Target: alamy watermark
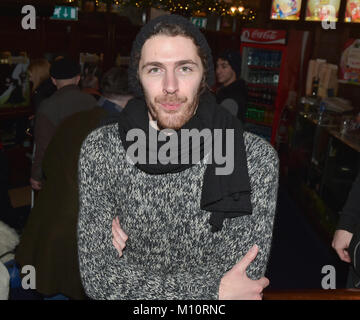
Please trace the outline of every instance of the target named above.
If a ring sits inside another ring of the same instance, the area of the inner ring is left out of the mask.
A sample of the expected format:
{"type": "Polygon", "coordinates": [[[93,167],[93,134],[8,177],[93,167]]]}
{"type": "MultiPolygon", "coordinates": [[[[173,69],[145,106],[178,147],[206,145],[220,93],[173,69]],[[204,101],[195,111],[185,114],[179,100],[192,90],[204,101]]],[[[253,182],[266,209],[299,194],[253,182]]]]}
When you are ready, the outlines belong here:
{"type": "Polygon", "coordinates": [[[322,288],[326,290],[329,289],[336,289],[336,270],[334,266],[330,265],[324,265],[321,271],[322,274],[326,274],[325,275],[322,279],[321,284],[322,288]]]}
{"type": "Polygon", "coordinates": [[[34,266],[30,265],[26,265],[22,267],[21,272],[22,274],[26,274],[22,277],[21,285],[24,290],[32,289],[35,290],[36,288],[36,271],[34,266]]]}
{"type": "Polygon", "coordinates": [[[201,152],[203,152],[205,161],[208,165],[214,163],[218,165],[215,170],[215,175],[230,175],[234,169],[234,129],[214,129],[213,131],[209,129],[180,129],[180,139],[176,130],[168,129],[161,130],[158,135],[156,131],[149,123],[149,139],[147,139],[146,133],[141,129],[133,129],[129,130],[126,136],[126,141],[133,142],[127,149],[126,157],[129,163],[134,164],[155,164],[159,163],[164,165],[169,164],[190,164],[189,154],[191,157],[191,164],[196,164],[200,162],[201,158],[201,152]],[[158,150],[158,142],[166,142],[161,146],[158,150]],[[199,148],[202,140],[203,148],[199,148]],[[225,148],[225,154],[222,153],[225,148]],[[179,142],[181,144],[179,149],[179,142]]]}
{"type": "Polygon", "coordinates": [[[36,10],[34,6],[30,5],[26,5],[22,7],[21,13],[26,15],[22,18],[21,25],[24,30],[32,30],[36,29],[36,10]]]}
{"type": "MultiPolygon", "coordinates": [[[[322,267],[321,273],[324,274],[321,281],[321,285],[322,289],[326,290],[331,289],[336,289],[336,270],[334,266],[330,265],[326,265],[322,267]]],[[[22,274],[26,274],[22,277],[21,285],[24,290],[32,289],[36,290],[36,271],[34,266],[30,265],[26,265],[22,267],[21,272],[22,274]]]]}

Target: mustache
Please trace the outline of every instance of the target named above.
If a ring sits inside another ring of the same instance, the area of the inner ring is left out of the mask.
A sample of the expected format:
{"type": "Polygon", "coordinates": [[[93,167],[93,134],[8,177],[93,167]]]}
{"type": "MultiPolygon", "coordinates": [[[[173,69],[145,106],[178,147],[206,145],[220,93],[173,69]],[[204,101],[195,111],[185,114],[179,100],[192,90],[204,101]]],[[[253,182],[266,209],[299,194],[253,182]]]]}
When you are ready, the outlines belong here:
{"type": "Polygon", "coordinates": [[[178,104],[187,102],[188,99],[185,97],[171,96],[173,97],[156,97],[155,100],[156,103],[165,104],[178,104]]]}

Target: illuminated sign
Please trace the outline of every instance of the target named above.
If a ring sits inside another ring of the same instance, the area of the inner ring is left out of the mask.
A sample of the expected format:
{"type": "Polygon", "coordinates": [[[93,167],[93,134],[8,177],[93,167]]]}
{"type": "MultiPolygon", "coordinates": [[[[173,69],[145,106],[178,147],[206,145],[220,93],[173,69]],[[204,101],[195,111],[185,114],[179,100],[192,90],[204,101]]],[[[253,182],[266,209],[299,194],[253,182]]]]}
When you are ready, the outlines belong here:
{"type": "Polygon", "coordinates": [[[338,17],[340,6],[341,0],[309,0],[307,4],[306,14],[305,21],[331,21],[338,22],[338,17]]]}
{"type": "Polygon", "coordinates": [[[345,22],[353,22],[360,23],[360,0],[348,0],[347,2],[345,16],[345,22]]]}
{"type": "Polygon", "coordinates": [[[302,1],[300,0],[273,0],[272,3],[271,19],[278,20],[300,20],[301,6],[302,1]]]}
{"type": "Polygon", "coordinates": [[[78,19],[78,9],[77,7],[59,6],[55,6],[54,12],[52,17],[51,18],[51,19],[58,20],[62,20],[77,21],[78,19]]]}

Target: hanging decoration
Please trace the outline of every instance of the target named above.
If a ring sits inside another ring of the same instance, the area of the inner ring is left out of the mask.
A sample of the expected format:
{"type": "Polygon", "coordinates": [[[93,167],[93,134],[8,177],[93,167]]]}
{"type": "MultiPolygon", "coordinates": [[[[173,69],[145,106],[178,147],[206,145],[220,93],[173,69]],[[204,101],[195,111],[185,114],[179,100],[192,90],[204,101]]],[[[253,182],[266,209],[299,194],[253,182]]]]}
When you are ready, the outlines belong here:
{"type": "Polygon", "coordinates": [[[118,0],[118,2],[122,2],[124,5],[135,6],[139,8],[147,8],[151,7],[167,11],[185,16],[189,16],[203,13],[207,14],[211,14],[226,15],[230,8],[230,5],[221,1],[211,0],[203,0],[199,1],[195,0],[118,0]]]}
{"type": "Polygon", "coordinates": [[[232,16],[237,17],[240,21],[241,22],[251,22],[255,20],[256,18],[256,11],[253,9],[249,8],[245,8],[240,6],[241,7],[231,7],[230,10],[232,16]]]}
{"type": "Polygon", "coordinates": [[[232,2],[229,12],[231,16],[238,18],[239,21],[243,23],[248,22],[254,21],[256,18],[256,10],[248,7],[245,7],[243,2],[242,0],[238,0],[232,2]]]}
{"type": "Polygon", "coordinates": [[[116,0],[112,2],[122,6],[134,6],[141,9],[150,8],[150,7],[167,11],[184,16],[202,16],[214,14],[220,16],[238,16],[241,20],[251,21],[256,18],[255,10],[243,7],[242,11],[233,12],[231,9],[233,4],[218,0],[116,0]]]}
{"type": "Polygon", "coordinates": [[[256,18],[256,10],[244,5],[242,0],[236,0],[231,2],[220,0],[81,0],[63,0],[70,4],[76,5],[82,2],[86,4],[91,2],[96,7],[96,11],[103,11],[110,7],[115,6],[119,8],[123,7],[135,7],[141,9],[153,8],[162,10],[188,17],[193,16],[198,17],[210,15],[224,16],[233,17],[242,23],[253,22],[256,18]]]}

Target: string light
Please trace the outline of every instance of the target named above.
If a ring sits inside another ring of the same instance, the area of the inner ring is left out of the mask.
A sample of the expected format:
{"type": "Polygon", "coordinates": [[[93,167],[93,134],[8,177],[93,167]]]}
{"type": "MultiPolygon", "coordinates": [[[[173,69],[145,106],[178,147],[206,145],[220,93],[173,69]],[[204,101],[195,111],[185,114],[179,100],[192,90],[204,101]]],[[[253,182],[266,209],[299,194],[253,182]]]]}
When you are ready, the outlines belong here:
{"type": "MultiPolygon", "coordinates": [[[[233,1],[238,5],[233,5],[227,2],[218,0],[206,0],[202,1],[196,0],[146,0],[95,0],[95,3],[98,8],[100,2],[111,2],[116,5],[123,7],[132,6],[141,9],[149,8],[151,7],[187,16],[205,16],[208,14],[217,14],[220,16],[231,16],[238,17],[243,22],[247,22],[255,20],[256,16],[256,12],[251,8],[247,8],[243,6],[242,1],[237,0],[233,1]]],[[[76,0],[66,0],[70,3],[74,2],[76,0]]]]}

